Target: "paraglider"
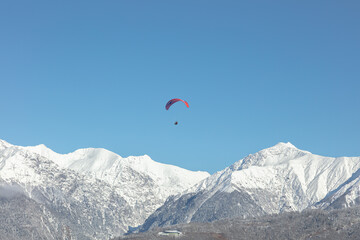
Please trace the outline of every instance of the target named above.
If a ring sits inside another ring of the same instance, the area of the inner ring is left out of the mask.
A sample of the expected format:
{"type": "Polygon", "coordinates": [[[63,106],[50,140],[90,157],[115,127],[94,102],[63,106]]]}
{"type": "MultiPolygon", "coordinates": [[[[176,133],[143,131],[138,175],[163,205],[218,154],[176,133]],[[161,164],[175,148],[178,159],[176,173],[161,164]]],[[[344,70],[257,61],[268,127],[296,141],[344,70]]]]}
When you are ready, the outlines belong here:
{"type": "Polygon", "coordinates": [[[181,99],[175,98],[173,99],[172,99],[169,101],[168,102],[165,107],[167,111],[168,110],[169,110],[170,107],[175,103],[179,101],[182,101],[189,109],[189,104],[185,101],[181,99]]]}
{"type": "MultiPolygon", "coordinates": [[[[166,107],[165,105],[166,110],[170,110],[168,109],[175,103],[180,101],[183,102],[189,109],[189,104],[185,101],[181,99],[175,98],[167,102],[166,107]]],[[[178,121],[177,120],[174,124],[174,125],[178,125],[178,121]]]]}

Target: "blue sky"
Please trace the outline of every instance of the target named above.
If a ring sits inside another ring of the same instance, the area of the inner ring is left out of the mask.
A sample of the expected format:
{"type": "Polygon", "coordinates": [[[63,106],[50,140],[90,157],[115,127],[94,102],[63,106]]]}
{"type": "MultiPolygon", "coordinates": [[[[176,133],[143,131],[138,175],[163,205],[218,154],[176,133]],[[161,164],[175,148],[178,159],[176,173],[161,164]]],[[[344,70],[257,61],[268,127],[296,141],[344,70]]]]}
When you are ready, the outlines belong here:
{"type": "Polygon", "coordinates": [[[147,154],[156,161],[176,165],[192,170],[204,170],[213,173],[226,167],[247,155],[282,142],[290,142],[300,149],[327,156],[360,156],[360,30],[359,1],[167,1],[1,1],[0,6],[0,138],[16,145],[31,145],[44,144],[58,153],[69,153],[79,148],[94,147],[106,148],[123,156],[147,154]],[[167,112],[164,107],[170,98],[182,98],[190,104],[190,109],[178,102],[167,112]],[[172,124],[179,120],[178,127],[172,124]]]}

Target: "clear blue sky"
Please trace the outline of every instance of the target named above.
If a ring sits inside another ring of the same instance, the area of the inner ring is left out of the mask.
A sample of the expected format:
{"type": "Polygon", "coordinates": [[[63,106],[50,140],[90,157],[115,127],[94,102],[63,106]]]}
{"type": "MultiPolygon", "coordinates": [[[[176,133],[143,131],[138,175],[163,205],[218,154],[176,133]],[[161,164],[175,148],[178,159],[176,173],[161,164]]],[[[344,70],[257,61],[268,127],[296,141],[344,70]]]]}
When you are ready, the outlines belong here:
{"type": "Polygon", "coordinates": [[[168,1],[87,1],[0,1],[0,138],[16,145],[31,145],[44,144],[58,153],[68,153],[79,148],[94,147],[106,148],[123,156],[147,154],[156,161],[176,165],[192,170],[218,171],[249,154],[288,140],[299,148],[327,156],[360,156],[360,2],[324,0],[314,1],[168,1]],[[167,101],[176,97],[189,101],[190,109],[178,102],[167,112],[164,107],[167,101]],[[172,125],[176,120],[180,122],[178,126],[172,125]]]}

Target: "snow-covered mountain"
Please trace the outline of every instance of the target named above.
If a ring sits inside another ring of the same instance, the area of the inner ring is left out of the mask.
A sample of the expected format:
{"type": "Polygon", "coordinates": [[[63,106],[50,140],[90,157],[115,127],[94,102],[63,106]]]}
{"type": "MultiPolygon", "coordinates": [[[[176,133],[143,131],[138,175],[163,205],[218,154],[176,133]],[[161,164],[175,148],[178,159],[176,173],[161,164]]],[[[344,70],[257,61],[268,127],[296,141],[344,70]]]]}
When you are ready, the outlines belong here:
{"type": "MultiPolygon", "coordinates": [[[[348,198],[356,198],[358,202],[359,197],[358,178],[360,166],[360,157],[346,157],[334,158],[320,156],[298,149],[290,143],[280,143],[275,146],[250,155],[240,160],[229,167],[205,179],[181,194],[169,198],[164,205],[149,217],[141,228],[142,231],[158,226],[163,226],[194,221],[206,222],[229,217],[244,217],[293,211],[301,211],[317,203],[333,192],[341,192],[352,191],[348,198]]],[[[334,198],[332,202],[337,198],[333,193],[334,198]]],[[[352,202],[348,199],[347,202],[352,202]]]]}
{"type": "MultiPolygon", "coordinates": [[[[8,192],[13,192],[11,186],[17,186],[17,193],[22,192],[25,200],[33,205],[38,204],[34,209],[38,209],[34,214],[43,222],[41,232],[48,233],[46,239],[58,239],[65,226],[71,228],[71,234],[79,239],[86,239],[95,238],[102,239],[121,234],[127,230],[127,223],[132,222],[131,209],[129,204],[105,182],[76,172],[72,170],[61,168],[55,163],[50,160],[30,151],[25,151],[20,148],[14,146],[10,146],[0,150],[0,180],[2,186],[7,186],[8,191],[0,192],[1,198],[10,198],[16,202],[23,203],[19,199],[19,194],[13,197],[9,196],[8,192]],[[52,229],[50,232],[45,229],[52,229]]],[[[16,226],[14,231],[15,239],[20,238],[17,232],[29,229],[25,226],[16,226]]],[[[23,210],[22,206],[13,205],[12,211],[23,210]]],[[[30,237],[25,234],[24,237],[30,237]]],[[[31,212],[27,215],[31,216],[31,212]]]]}
{"type": "Polygon", "coordinates": [[[34,235],[37,239],[64,239],[70,236],[74,239],[104,239],[120,235],[126,232],[129,226],[135,227],[141,224],[141,232],[154,227],[195,221],[206,222],[224,218],[257,216],[292,211],[301,211],[309,207],[326,209],[341,208],[360,204],[360,157],[346,157],[334,158],[320,156],[298,149],[290,143],[281,143],[245,157],[227,168],[210,176],[205,172],[192,172],[178,167],[155,162],[148,156],[122,158],[118,155],[105,149],[80,149],[70,154],[57,154],[44,145],[29,147],[14,146],[0,139],[0,235],[10,239],[24,239],[34,235]],[[38,218],[42,221],[35,223],[38,218]]]}
{"type": "Polygon", "coordinates": [[[333,209],[337,209],[351,207],[356,205],[360,205],[360,169],[358,169],[346,182],[342,183],[339,187],[332,191],[328,193],[326,197],[314,206],[314,208],[320,208],[328,210],[333,209]]]}
{"type": "MultiPolygon", "coordinates": [[[[150,214],[163,203],[168,196],[179,193],[189,187],[209,176],[207,172],[193,172],[174,166],[158,163],[152,160],[147,156],[122,158],[114,153],[103,149],[81,149],[69,154],[58,154],[42,145],[31,147],[14,146],[0,139],[0,198],[6,198],[9,187],[1,188],[1,186],[16,186],[17,192],[21,192],[21,198],[25,198],[28,202],[40,204],[35,209],[42,209],[43,215],[38,217],[43,219],[44,232],[50,232],[54,234],[45,238],[50,239],[57,239],[65,229],[78,239],[103,239],[122,234],[127,231],[129,226],[136,226],[142,223],[146,218],[150,214]],[[51,232],[45,229],[56,229],[51,232]]],[[[19,198],[18,193],[15,198],[19,198]]]]}
{"type": "Polygon", "coordinates": [[[72,153],[66,154],[59,154],[54,152],[44,145],[40,145],[33,147],[23,147],[23,149],[40,154],[40,155],[52,160],[60,166],[66,168],[85,174],[104,181],[112,186],[112,187],[119,195],[123,197],[132,208],[134,218],[131,226],[138,226],[153,212],[165,202],[166,198],[171,195],[175,195],[183,191],[209,176],[209,173],[200,171],[196,172],[190,171],[176,166],[159,163],[154,161],[147,155],[136,157],[132,156],[125,158],[105,149],[95,148],[80,149],[72,153]]]}

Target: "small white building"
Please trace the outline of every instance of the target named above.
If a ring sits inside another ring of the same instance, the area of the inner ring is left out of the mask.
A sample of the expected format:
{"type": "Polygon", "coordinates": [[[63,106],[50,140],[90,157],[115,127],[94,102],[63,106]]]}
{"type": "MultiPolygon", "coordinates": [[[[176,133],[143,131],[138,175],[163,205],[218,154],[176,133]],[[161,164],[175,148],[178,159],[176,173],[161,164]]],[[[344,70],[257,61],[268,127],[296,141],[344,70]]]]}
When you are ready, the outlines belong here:
{"type": "Polygon", "coordinates": [[[177,230],[164,230],[163,232],[159,232],[158,235],[167,236],[172,236],[177,237],[183,234],[181,233],[183,232],[181,232],[177,230]]]}

